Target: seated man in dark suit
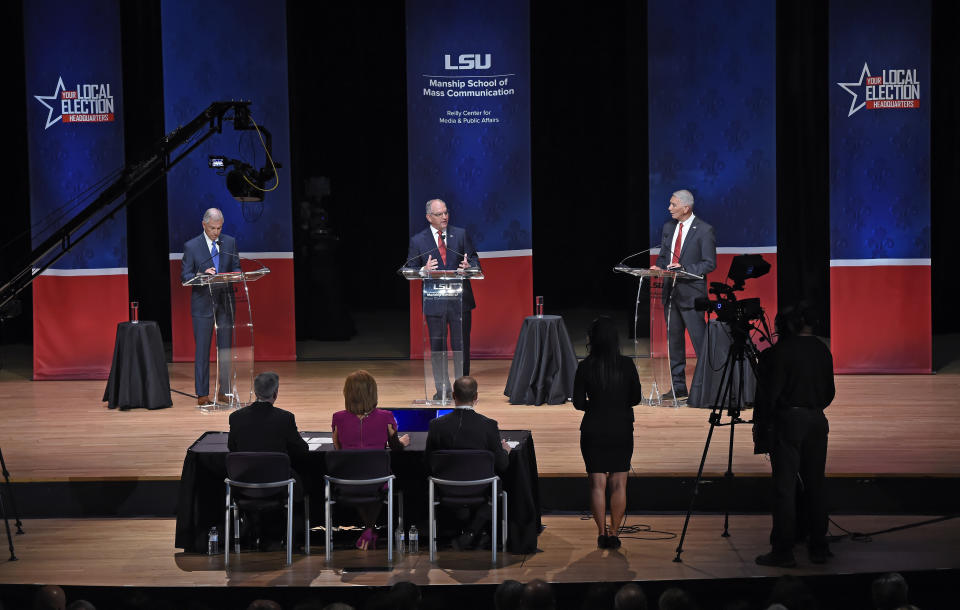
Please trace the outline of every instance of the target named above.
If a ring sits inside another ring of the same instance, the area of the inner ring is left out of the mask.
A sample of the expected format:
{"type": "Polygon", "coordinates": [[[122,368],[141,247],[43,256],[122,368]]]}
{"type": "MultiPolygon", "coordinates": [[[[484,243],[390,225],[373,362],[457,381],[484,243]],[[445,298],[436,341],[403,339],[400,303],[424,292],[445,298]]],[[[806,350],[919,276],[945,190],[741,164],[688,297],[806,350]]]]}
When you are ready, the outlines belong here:
{"type": "MultiPolygon", "coordinates": [[[[273,406],[278,396],[279,378],[275,372],[265,372],[258,375],[253,382],[257,401],[230,414],[229,421],[228,449],[232,452],[285,452],[291,457],[292,476],[295,480],[294,489],[294,496],[298,505],[304,494],[303,482],[296,471],[303,463],[309,452],[309,446],[299,434],[294,415],[287,411],[273,406]]],[[[303,528],[295,528],[295,533],[301,532],[303,528]]]]}
{"type": "MultiPolygon", "coordinates": [[[[508,465],[510,446],[501,439],[497,422],[478,413],[474,409],[478,399],[477,382],[473,377],[464,376],[457,379],[453,385],[453,396],[456,407],[452,412],[430,421],[425,450],[425,456],[428,462],[433,451],[442,450],[465,450],[470,449],[487,450],[494,454],[496,473],[501,476],[506,470],[508,465]]],[[[475,511],[472,517],[466,514],[458,515],[463,523],[469,520],[469,524],[462,534],[454,540],[454,547],[458,549],[467,549],[477,545],[479,535],[489,524],[491,517],[490,507],[484,504],[475,511]]],[[[478,546],[483,546],[482,540],[478,546]]]]}

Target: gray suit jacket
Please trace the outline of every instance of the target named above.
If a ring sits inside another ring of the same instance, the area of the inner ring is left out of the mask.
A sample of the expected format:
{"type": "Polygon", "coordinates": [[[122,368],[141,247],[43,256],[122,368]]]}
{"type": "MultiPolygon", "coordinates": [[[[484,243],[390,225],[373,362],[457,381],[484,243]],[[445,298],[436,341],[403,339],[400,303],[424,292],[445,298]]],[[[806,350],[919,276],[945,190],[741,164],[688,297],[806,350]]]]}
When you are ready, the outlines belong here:
{"type": "MultiPolygon", "coordinates": [[[[704,221],[698,216],[694,216],[689,233],[683,242],[683,247],[680,253],[680,263],[684,271],[694,274],[705,276],[703,280],[678,279],[672,293],[673,302],[684,308],[693,308],[695,298],[708,296],[705,275],[716,268],[716,245],[713,227],[704,221]]],[[[674,245],[672,241],[677,222],[672,219],[663,225],[660,252],[656,262],[656,266],[666,269],[672,259],[674,245]]]]}
{"type": "MultiPolygon", "coordinates": [[[[184,243],[184,251],[181,266],[181,281],[186,282],[201,273],[205,269],[213,266],[212,259],[206,245],[206,241],[202,233],[184,243]]],[[[240,271],[239,255],[235,239],[222,233],[219,238],[222,244],[220,251],[220,272],[240,271]]],[[[213,303],[210,288],[203,286],[193,286],[191,297],[191,313],[193,317],[213,317],[213,303]]]]}

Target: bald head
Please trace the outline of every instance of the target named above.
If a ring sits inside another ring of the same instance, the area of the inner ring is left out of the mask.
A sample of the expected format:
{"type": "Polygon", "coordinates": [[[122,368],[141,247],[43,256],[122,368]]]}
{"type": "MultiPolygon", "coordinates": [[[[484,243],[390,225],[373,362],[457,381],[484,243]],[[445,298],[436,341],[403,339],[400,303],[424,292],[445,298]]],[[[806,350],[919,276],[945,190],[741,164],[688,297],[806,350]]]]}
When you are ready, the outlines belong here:
{"type": "Polygon", "coordinates": [[[64,592],[61,587],[54,585],[47,585],[39,588],[34,597],[34,602],[33,606],[34,610],[65,610],[66,606],[66,597],[64,592]]]}
{"type": "Polygon", "coordinates": [[[527,583],[524,587],[521,598],[521,607],[527,610],[555,610],[555,600],[552,588],[549,584],[541,579],[533,579],[527,583]]]}
{"type": "Polygon", "coordinates": [[[648,606],[647,598],[641,588],[637,584],[629,583],[620,588],[615,597],[615,610],[647,610],[648,606]]]}
{"type": "Polygon", "coordinates": [[[477,401],[478,393],[478,385],[475,379],[469,376],[463,376],[455,380],[453,387],[453,395],[456,405],[472,405],[477,401]]]}

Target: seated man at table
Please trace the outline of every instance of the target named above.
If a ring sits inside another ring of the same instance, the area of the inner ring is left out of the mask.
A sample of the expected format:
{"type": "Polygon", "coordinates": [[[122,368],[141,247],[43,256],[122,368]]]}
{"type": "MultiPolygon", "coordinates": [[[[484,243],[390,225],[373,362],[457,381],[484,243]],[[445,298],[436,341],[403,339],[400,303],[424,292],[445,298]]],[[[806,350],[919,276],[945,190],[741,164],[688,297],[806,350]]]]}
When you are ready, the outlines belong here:
{"type": "MultiPolygon", "coordinates": [[[[254,379],[254,390],[257,401],[230,414],[229,421],[228,449],[232,452],[285,452],[291,457],[291,475],[295,480],[294,488],[295,506],[300,506],[304,491],[302,480],[296,471],[308,455],[309,447],[300,435],[293,414],[274,405],[278,395],[279,377],[275,372],[263,372],[254,379]]],[[[267,521],[281,524],[282,519],[267,521]]],[[[294,528],[294,532],[302,532],[302,528],[294,528]]]]}
{"type": "MultiPolygon", "coordinates": [[[[439,450],[463,450],[472,449],[487,450],[494,454],[496,473],[502,475],[507,469],[510,446],[501,439],[497,422],[476,412],[475,407],[478,400],[478,386],[476,380],[468,375],[457,379],[453,385],[454,411],[430,421],[425,450],[425,457],[428,464],[431,452],[439,450]]],[[[466,509],[458,513],[458,520],[469,524],[460,535],[454,539],[453,544],[458,551],[484,545],[489,536],[486,532],[491,519],[490,505],[483,504],[470,515],[466,509]]]]}

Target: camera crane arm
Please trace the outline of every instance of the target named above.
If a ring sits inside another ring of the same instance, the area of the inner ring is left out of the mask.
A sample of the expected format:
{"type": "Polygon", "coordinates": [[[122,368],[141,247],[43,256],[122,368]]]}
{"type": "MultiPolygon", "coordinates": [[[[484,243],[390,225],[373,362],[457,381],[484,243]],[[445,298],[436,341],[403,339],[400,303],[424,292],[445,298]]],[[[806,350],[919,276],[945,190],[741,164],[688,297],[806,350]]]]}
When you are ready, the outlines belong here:
{"type": "Polygon", "coordinates": [[[174,130],[162,138],[145,160],[132,166],[124,168],[120,177],[101,191],[99,196],[30,253],[29,262],[0,288],[0,309],[7,305],[37,277],[107,220],[142,194],[201,144],[213,135],[221,133],[224,120],[233,121],[236,130],[254,129],[250,124],[249,101],[215,101],[188,123],[174,130]],[[116,202],[125,195],[123,201],[116,202]],[[92,220],[92,225],[85,227],[92,220]]]}

